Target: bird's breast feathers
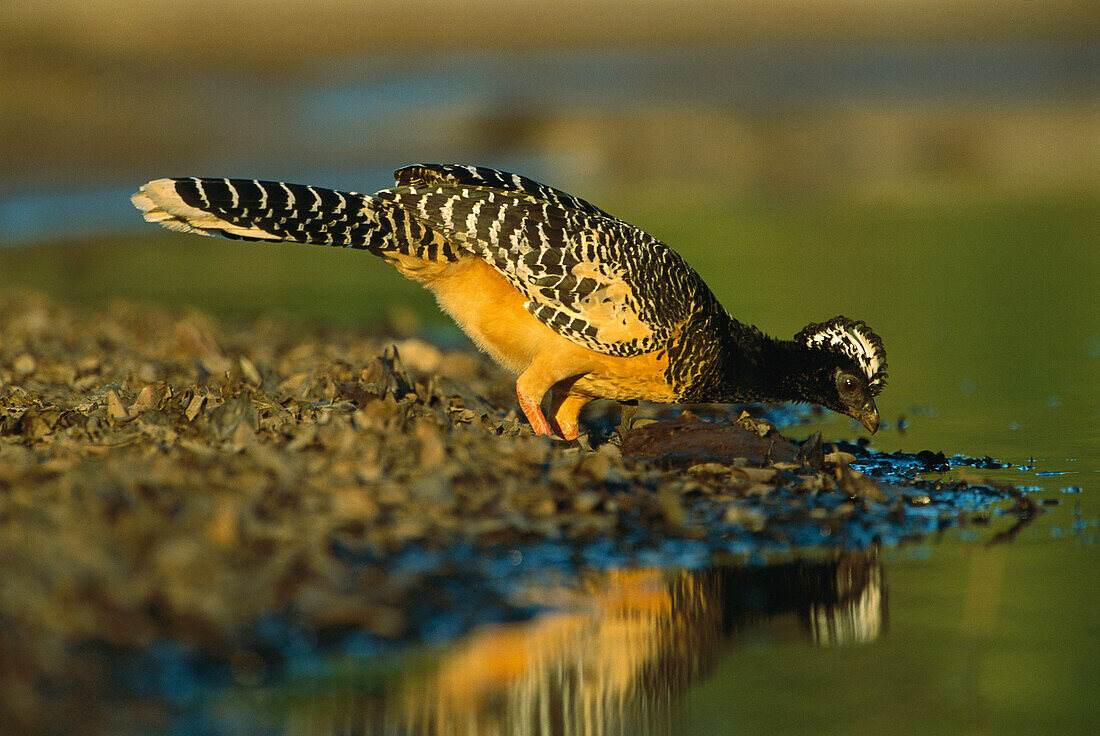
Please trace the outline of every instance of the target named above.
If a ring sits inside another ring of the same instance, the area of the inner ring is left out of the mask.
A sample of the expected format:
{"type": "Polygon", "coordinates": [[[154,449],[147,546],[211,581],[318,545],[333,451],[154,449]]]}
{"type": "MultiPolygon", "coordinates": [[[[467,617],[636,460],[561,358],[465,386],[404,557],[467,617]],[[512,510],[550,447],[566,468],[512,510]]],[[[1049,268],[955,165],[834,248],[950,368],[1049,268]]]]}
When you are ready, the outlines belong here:
{"type": "Polygon", "coordinates": [[[657,350],[634,356],[616,356],[594,351],[542,323],[530,313],[525,297],[496,270],[479,257],[468,256],[452,263],[409,270],[414,278],[423,273],[428,278],[419,279],[434,292],[442,308],[449,313],[476,344],[509,370],[522,374],[534,363],[550,364],[563,377],[576,377],[575,392],[598,397],[625,400],[639,398],[656,401],[673,401],[677,395],[666,379],[669,358],[667,350],[657,350]]]}

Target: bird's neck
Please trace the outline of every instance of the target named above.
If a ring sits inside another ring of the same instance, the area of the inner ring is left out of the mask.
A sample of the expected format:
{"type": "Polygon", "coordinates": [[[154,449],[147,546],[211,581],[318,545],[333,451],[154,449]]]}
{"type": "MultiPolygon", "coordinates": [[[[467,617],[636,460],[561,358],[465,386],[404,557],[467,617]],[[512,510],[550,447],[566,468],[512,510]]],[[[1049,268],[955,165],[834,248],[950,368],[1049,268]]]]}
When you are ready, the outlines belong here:
{"type": "Polygon", "coordinates": [[[820,368],[818,355],[808,347],[792,340],[779,340],[766,335],[754,327],[743,325],[731,319],[732,325],[723,352],[724,368],[722,372],[723,380],[718,392],[723,395],[722,401],[753,402],[814,401],[811,394],[812,376],[820,368]]]}

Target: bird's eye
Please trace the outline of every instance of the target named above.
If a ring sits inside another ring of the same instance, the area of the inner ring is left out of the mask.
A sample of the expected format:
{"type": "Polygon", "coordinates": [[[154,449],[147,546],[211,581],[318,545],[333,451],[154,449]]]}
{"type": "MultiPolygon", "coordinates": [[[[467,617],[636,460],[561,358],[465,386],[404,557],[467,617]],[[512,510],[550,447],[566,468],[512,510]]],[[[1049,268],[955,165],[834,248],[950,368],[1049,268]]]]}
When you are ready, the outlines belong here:
{"type": "Polygon", "coordinates": [[[851,393],[857,391],[859,384],[857,380],[854,376],[848,374],[844,374],[840,376],[839,375],[837,383],[839,391],[843,393],[851,393]]]}

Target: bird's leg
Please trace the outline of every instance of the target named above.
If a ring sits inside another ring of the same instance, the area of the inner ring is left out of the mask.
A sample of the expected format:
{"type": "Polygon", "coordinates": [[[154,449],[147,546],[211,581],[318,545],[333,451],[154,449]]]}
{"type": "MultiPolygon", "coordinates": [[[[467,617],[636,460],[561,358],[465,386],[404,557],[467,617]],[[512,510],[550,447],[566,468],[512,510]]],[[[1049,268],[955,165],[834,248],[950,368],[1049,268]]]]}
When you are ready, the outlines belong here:
{"type": "Polygon", "coordinates": [[[620,435],[626,431],[629,431],[632,427],[635,416],[638,410],[639,405],[637,399],[632,401],[620,402],[621,413],[619,429],[620,435]]]}
{"type": "Polygon", "coordinates": [[[552,435],[553,433],[547,420],[542,411],[539,400],[533,398],[525,392],[521,384],[517,382],[517,395],[521,409],[529,421],[533,430],[536,435],[552,435]]]}
{"type": "Polygon", "coordinates": [[[550,435],[554,434],[541,408],[541,402],[546,393],[557,380],[547,369],[547,362],[540,361],[536,358],[518,378],[516,386],[519,403],[522,410],[529,421],[533,430],[536,435],[550,435]]]}
{"type": "Polygon", "coordinates": [[[555,417],[555,424],[553,428],[542,412],[540,405],[542,397],[557,384],[561,382],[560,389],[568,393],[568,389],[584,371],[578,372],[576,364],[562,360],[561,354],[548,352],[537,355],[517,379],[517,395],[522,409],[530,422],[535,434],[555,435],[555,430],[568,440],[577,437],[576,420],[580,407],[566,401],[569,408],[562,418],[569,427],[562,427],[556,420],[561,406],[555,402],[552,412],[555,417]],[[565,437],[566,432],[571,432],[571,436],[565,437]]]}
{"type": "Polygon", "coordinates": [[[577,439],[579,435],[578,419],[580,410],[592,400],[590,397],[569,392],[568,387],[573,383],[568,381],[555,384],[551,390],[550,419],[550,427],[564,439],[569,440],[577,439]]]}

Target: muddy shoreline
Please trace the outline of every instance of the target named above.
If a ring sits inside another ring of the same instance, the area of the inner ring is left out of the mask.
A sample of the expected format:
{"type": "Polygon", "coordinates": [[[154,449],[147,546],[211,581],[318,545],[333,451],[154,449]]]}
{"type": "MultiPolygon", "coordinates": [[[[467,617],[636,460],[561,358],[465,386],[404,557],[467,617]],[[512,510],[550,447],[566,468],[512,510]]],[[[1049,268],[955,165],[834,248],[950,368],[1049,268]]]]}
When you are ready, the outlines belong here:
{"type": "Polygon", "coordinates": [[[900,542],[956,523],[987,524],[1002,500],[1020,520],[1036,512],[1018,492],[989,484],[921,481],[922,473],[955,465],[998,467],[992,459],[950,459],[938,454],[878,456],[855,444],[789,441],[766,421],[734,414],[710,423],[691,413],[648,416],[620,436],[614,406],[590,417],[587,443],[568,443],[535,436],[516,414],[512,379],[472,351],[444,349],[420,339],[389,340],[362,332],[283,325],[268,318],[230,325],[201,314],[173,315],[153,307],[117,304],[98,312],[79,312],[32,292],[0,295],[0,673],[3,711],[29,731],[42,729],[45,712],[90,719],[113,678],[169,641],[187,663],[231,663],[248,651],[270,675],[290,655],[270,629],[300,632],[319,651],[355,636],[390,642],[417,641],[437,615],[452,615],[456,635],[482,622],[525,615],[508,597],[508,576],[637,565],[704,567],[716,555],[812,548],[852,549],[900,542]]]}

